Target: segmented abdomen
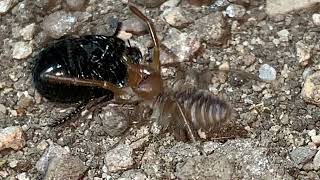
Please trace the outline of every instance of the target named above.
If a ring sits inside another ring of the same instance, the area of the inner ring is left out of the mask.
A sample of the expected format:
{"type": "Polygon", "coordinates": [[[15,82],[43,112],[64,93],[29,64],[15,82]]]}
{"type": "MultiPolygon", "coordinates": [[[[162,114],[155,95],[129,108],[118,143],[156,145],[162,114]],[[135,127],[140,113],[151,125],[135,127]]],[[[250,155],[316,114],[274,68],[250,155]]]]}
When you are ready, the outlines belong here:
{"type": "Polygon", "coordinates": [[[189,128],[186,126],[190,126],[191,130],[197,130],[201,129],[203,131],[208,132],[213,129],[219,127],[219,125],[225,122],[231,118],[232,110],[230,105],[225,101],[209,92],[205,91],[193,90],[188,90],[162,95],[158,99],[156,105],[158,105],[157,110],[160,124],[163,128],[167,128],[169,126],[179,126],[173,129],[184,129],[189,128]],[[177,105],[178,102],[182,110],[187,122],[184,122],[183,118],[177,105]]]}
{"type": "Polygon", "coordinates": [[[205,91],[188,90],[184,91],[173,94],[175,98],[183,108],[184,112],[194,129],[201,129],[207,131],[230,119],[231,115],[231,106],[225,101],[209,92],[205,91]]]}

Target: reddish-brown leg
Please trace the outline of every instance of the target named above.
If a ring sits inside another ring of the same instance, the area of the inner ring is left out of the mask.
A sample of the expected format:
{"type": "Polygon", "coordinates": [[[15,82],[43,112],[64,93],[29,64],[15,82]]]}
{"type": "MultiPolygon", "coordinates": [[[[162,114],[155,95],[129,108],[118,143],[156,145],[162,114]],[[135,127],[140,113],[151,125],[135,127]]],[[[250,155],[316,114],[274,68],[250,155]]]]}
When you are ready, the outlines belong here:
{"type": "Polygon", "coordinates": [[[128,6],[131,11],[143,21],[147,24],[148,28],[154,44],[153,55],[152,62],[153,60],[151,67],[156,71],[160,72],[161,65],[160,60],[160,47],[159,40],[158,40],[154,26],[150,19],[149,19],[137,8],[131,4],[129,2],[128,6]]]}

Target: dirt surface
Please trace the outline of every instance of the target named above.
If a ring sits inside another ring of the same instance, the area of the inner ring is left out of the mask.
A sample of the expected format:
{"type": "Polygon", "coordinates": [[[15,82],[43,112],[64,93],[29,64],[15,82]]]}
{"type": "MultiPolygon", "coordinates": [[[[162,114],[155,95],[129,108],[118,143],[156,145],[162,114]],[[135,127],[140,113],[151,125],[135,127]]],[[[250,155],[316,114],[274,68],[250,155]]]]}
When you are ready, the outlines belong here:
{"type": "MultiPolygon", "coordinates": [[[[213,4],[200,7],[191,5],[184,1],[171,1],[173,5],[152,8],[140,6],[145,15],[153,20],[162,44],[162,63],[181,62],[178,66],[167,65],[163,70],[166,87],[179,89],[191,85],[224,97],[233,107],[233,115],[229,123],[220,129],[215,130],[213,139],[202,140],[197,143],[181,142],[174,138],[173,133],[156,133],[153,129],[154,122],[137,113],[137,107],[132,105],[119,106],[112,104],[100,108],[94,114],[90,114],[55,128],[49,127],[49,123],[67,116],[79,105],[75,104],[61,104],[47,101],[38,94],[32,84],[32,76],[33,58],[49,43],[63,36],[79,36],[87,34],[98,34],[111,35],[115,32],[113,18],[132,24],[134,32],[135,23],[125,1],[93,0],[87,3],[83,1],[24,1],[12,0],[9,9],[0,15],[0,96],[0,140],[0,179],[62,179],[66,177],[90,179],[212,179],[320,179],[320,155],[319,150],[320,118],[319,95],[319,73],[312,76],[320,67],[320,23],[316,25],[314,14],[319,13],[319,6],[281,15],[269,16],[265,11],[266,1],[231,1],[238,6],[227,9],[231,2],[221,6],[213,4]],[[1,144],[10,142],[8,134],[4,129],[15,125],[23,131],[23,137],[15,136],[24,147],[1,144]],[[312,88],[314,93],[302,95],[302,88],[312,88]],[[239,8],[234,16],[231,8],[239,8]],[[178,83],[177,79],[183,79],[185,83],[178,83]],[[314,79],[306,81],[309,76],[314,79]]],[[[137,23],[136,28],[138,33],[122,34],[122,37],[131,37],[130,41],[142,48],[145,55],[150,42],[150,36],[137,23]]]]}

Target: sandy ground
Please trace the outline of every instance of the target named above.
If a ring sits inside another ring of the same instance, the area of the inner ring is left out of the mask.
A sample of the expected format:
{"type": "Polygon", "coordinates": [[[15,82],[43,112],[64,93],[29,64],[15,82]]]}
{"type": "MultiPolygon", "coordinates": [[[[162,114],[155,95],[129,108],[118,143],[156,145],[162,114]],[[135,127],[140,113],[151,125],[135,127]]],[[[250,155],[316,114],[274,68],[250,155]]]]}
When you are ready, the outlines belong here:
{"type": "Polygon", "coordinates": [[[202,6],[193,6],[185,2],[170,0],[171,4],[153,8],[140,6],[145,15],[154,21],[161,43],[162,63],[181,62],[179,66],[166,66],[162,71],[166,87],[178,89],[190,86],[206,90],[223,97],[233,108],[233,114],[229,124],[214,131],[215,139],[204,139],[196,143],[178,141],[171,132],[158,134],[152,130],[154,122],[137,114],[135,106],[126,106],[106,105],[93,114],[83,117],[59,127],[53,128],[46,126],[50,122],[65,117],[76,108],[77,104],[64,104],[47,101],[38,94],[32,84],[32,74],[33,60],[41,50],[56,39],[67,35],[78,36],[89,34],[112,35],[115,30],[112,16],[123,22],[124,26],[121,37],[128,38],[146,54],[147,46],[150,46],[150,37],[128,9],[125,1],[91,0],[88,4],[83,1],[31,1],[5,0],[0,2],[8,5],[7,9],[0,9],[0,72],[0,175],[0,179],[64,179],[68,177],[72,179],[199,179],[320,179],[320,135],[320,97],[320,76],[317,72],[320,67],[320,22],[319,7],[304,8],[281,15],[270,15],[265,12],[266,2],[242,0],[202,6]],[[132,29],[133,33],[124,33],[125,28],[132,29]]]}

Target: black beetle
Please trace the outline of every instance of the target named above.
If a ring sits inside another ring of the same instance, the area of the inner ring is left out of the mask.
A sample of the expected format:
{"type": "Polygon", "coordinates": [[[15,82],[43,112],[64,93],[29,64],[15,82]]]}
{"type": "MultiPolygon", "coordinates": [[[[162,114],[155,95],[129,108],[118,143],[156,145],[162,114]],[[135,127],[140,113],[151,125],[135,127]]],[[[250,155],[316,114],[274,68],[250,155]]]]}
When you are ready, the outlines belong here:
{"type": "Polygon", "coordinates": [[[112,92],[98,87],[79,86],[59,81],[59,77],[67,77],[85,79],[100,80],[112,83],[120,87],[124,85],[127,77],[127,65],[122,62],[123,55],[130,58],[133,63],[139,63],[142,58],[141,53],[137,47],[126,46],[125,42],[115,36],[91,35],[87,35],[82,37],[74,38],[70,37],[61,39],[44,49],[36,56],[33,71],[33,82],[36,89],[39,93],[50,101],[63,102],[76,102],[90,100],[88,99],[104,96],[110,96],[110,100],[113,96],[112,92]]]}

